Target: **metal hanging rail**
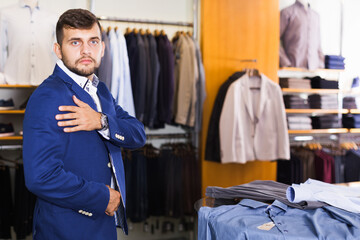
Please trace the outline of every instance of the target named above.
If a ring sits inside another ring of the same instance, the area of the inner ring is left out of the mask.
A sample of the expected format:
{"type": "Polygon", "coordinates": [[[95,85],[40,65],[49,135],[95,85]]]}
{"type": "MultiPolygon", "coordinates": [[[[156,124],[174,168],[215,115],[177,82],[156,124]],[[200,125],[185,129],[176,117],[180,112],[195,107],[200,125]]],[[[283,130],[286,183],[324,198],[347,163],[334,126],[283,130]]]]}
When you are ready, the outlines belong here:
{"type": "Polygon", "coordinates": [[[146,135],[147,139],[187,139],[191,137],[191,134],[189,133],[172,133],[168,134],[148,134],[146,135]]]}
{"type": "Polygon", "coordinates": [[[132,19],[123,18],[111,17],[101,16],[97,18],[99,19],[97,20],[106,21],[122,22],[129,23],[136,23],[145,24],[162,25],[177,26],[190,27],[194,27],[194,25],[193,23],[185,22],[180,22],[162,21],[150,20],[132,19]]]}

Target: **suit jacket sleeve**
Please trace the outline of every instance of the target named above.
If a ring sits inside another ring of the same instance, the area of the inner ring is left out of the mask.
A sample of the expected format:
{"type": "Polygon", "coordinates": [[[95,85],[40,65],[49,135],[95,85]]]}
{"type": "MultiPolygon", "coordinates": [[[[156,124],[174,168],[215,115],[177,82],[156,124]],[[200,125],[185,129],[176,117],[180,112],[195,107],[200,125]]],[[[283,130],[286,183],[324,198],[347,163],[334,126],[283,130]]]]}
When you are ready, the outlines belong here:
{"type": "Polygon", "coordinates": [[[145,143],[146,139],[145,134],[144,127],[142,123],[134,117],[131,116],[118,105],[113,98],[113,104],[115,107],[115,114],[105,112],[108,118],[109,127],[110,133],[110,141],[117,146],[129,149],[134,149],[142,147],[145,143]]]}
{"type": "Polygon", "coordinates": [[[109,191],[105,184],[86,180],[76,175],[69,171],[64,171],[64,164],[62,160],[67,150],[67,143],[69,135],[63,131],[63,128],[59,127],[55,119],[55,115],[59,113],[58,109],[59,105],[59,97],[53,97],[65,95],[59,90],[44,88],[40,86],[33,94],[28,103],[23,124],[24,133],[23,148],[23,157],[26,187],[40,198],[61,207],[72,209],[76,211],[83,210],[93,213],[92,217],[96,218],[100,214],[104,214],[109,201],[109,191]]]}
{"type": "Polygon", "coordinates": [[[280,63],[280,67],[289,67],[291,66],[291,62],[287,55],[287,54],[283,45],[283,35],[285,34],[289,19],[287,12],[281,11],[280,16],[280,46],[279,51],[280,63]]]}
{"type": "Polygon", "coordinates": [[[284,103],[282,97],[282,93],[280,88],[277,84],[274,91],[276,94],[276,98],[278,102],[276,110],[276,116],[278,117],[277,122],[277,132],[279,137],[278,138],[278,154],[277,154],[279,159],[290,159],[290,151],[289,138],[287,125],[286,118],[285,108],[284,103]]]}

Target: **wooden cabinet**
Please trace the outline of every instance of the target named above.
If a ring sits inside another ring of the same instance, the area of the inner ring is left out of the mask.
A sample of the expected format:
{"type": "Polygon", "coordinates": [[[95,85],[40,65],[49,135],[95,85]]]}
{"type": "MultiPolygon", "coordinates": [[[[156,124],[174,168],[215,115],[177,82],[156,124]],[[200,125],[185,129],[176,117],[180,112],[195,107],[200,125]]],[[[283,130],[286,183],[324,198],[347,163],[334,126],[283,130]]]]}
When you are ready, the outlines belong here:
{"type": "Polygon", "coordinates": [[[244,59],[257,59],[257,68],[271,79],[277,82],[277,74],[279,58],[278,54],[279,50],[279,29],[280,23],[279,4],[279,0],[231,0],[223,1],[205,0],[201,2],[201,48],[203,55],[203,61],[205,70],[207,99],[204,104],[201,149],[202,189],[203,195],[207,186],[217,186],[226,187],[246,183],[255,180],[276,180],[276,162],[270,162],[256,161],[243,164],[223,164],[206,161],[204,159],[205,146],[209,121],[216,95],[222,83],[235,72],[247,67],[240,61],[244,59]]]}

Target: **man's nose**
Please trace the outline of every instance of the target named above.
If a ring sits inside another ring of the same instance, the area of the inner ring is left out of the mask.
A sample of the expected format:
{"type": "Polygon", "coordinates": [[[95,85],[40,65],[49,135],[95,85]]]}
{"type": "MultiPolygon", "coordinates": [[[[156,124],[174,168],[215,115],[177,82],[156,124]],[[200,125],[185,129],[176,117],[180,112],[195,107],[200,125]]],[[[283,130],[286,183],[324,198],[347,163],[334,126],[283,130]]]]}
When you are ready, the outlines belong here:
{"type": "Polygon", "coordinates": [[[81,54],[88,55],[92,52],[91,51],[89,44],[85,43],[84,45],[83,43],[81,54]]]}

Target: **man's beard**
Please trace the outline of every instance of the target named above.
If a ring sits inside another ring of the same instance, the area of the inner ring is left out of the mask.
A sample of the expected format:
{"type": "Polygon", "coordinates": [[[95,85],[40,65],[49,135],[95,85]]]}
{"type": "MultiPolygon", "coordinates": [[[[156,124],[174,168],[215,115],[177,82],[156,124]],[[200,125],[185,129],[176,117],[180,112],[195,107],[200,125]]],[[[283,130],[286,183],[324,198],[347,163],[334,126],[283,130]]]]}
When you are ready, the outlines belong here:
{"type": "Polygon", "coordinates": [[[81,58],[76,61],[74,66],[72,66],[68,63],[67,59],[63,58],[63,62],[66,67],[71,71],[76,74],[85,77],[87,77],[93,74],[98,68],[99,67],[96,67],[96,63],[95,59],[94,59],[90,57],[86,57],[86,58],[90,58],[94,63],[95,65],[93,68],[87,69],[82,69],[76,68],[77,63],[83,59],[81,58]]]}

